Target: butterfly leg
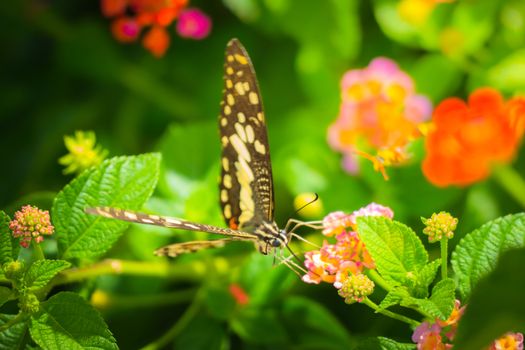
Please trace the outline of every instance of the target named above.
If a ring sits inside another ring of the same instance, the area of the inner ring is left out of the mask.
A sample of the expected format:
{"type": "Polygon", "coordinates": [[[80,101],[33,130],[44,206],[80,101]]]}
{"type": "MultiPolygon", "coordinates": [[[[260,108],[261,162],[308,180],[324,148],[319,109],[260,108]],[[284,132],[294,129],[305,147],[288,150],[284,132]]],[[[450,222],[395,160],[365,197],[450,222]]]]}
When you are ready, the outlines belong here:
{"type": "Polygon", "coordinates": [[[289,219],[285,227],[285,231],[288,232],[292,232],[296,230],[297,228],[302,227],[302,226],[311,228],[315,230],[319,230],[323,228],[322,221],[323,220],[313,221],[301,221],[296,219],[290,218],[292,219],[289,219]],[[291,225],[295,225],[290,231],[289,229],[291,225]]]}
{"type": "Polygon", "coordinates": [[[284,254],[283,250],[280,250],[278,254],[276,251],[276,256],[279,261],[279,264],[283,264],[289,268],[300,277],[307,272],[305,269],[294,261],[295,260],[292,259],[297,257],[295,255],[291,255],[287,257],[284,256],[284,254]]]}

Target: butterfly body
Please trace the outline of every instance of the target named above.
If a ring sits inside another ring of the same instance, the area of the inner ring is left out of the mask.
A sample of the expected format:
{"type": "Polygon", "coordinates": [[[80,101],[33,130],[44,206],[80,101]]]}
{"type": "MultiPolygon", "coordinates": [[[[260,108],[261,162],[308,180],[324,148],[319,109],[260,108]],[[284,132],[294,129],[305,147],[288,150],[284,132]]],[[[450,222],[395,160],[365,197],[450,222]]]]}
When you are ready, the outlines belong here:
{"type": "Polygon", "coordinates": [[[219,125],[221,146],[221,175],[219,185],[221,210],[228,228],[190,222],[182,219],[141,213],[106,207],[87,208],[86,213],[133,222],[155,225],[192,231],[199,231],[222,235],[227,238],[211,241],[198,241],[173,244],[156,250],[155,254],[160,255],[175,256],[184,253],[212,247],[220,247],[230,240],[252,241],[260,252],[265,255],[288,244],[291,234],[279,228],[274,219],[274,198],[272,172],[266,125],[262,101],[254,69],[248,54],[237,39],[232,39],[227,45],[225,54],[223,79],[224,87],[219,118],[219,125]]]}

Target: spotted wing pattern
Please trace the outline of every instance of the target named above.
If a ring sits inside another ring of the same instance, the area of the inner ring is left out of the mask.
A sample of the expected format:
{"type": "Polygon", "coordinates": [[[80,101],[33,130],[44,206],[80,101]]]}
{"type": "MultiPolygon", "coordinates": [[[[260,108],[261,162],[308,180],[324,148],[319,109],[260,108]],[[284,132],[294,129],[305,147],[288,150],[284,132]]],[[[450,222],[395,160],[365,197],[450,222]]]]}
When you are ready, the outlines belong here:
{"type": "Polygon", "coordinates": [[[254,241],[265,249],[258,249],[265,254],[268,250],[269,243],[268,239],[275,239],[276,228],[271,227],[268,232],[256,228],[272,224],[274,207],[272,174],[265,119],[257,81],[253,67],[245,50],[238,40],[234,39],[227,44],[225,57],[224,80],[225,86],[219,120],[222,147],[220,192],[221,206],[228,228],[222,228],[210,225],[190,222],[182,219],[148,214],[107,207],[86,208],[85,213],[132,222],[155,225],[192,231],[199,231],[223,235],[227,238],[210,241],[198,241],[173,244],[156,250],[155,255],[176,256],[183,253],[192,252],[207,248],[223,246],[227,241],[235,240],[254,241]]]}
{"type": "Polygon", "coordinates": [[[233,229],[251,230],[258,226],[264,221],[272,222],[274,215],[274,201],[272,173],[267,133],[262,101],[254,69],[247,53],[242,45],[236,38],[228,43],[225,54],[224,73],[224,89],[219,122],[222,147],[220,193],[220,201],[223,214],[227,225],[233,229]]]}

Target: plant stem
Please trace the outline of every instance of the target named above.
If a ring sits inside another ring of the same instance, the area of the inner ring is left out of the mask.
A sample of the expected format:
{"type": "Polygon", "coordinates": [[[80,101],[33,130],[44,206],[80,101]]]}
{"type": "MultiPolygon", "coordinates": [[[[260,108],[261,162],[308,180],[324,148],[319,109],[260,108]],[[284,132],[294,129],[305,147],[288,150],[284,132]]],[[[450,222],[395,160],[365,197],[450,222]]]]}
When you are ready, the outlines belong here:
{"type": "Polygon", "coordinates": [[[500,186],[524,208],[525,208],[525,180],[520,176],[516,170],[509,165],[501,165],[493,168],[493,177],[500,186]]]}
{"type": "Polygon", "coordinates": [[[165,347],[182,331],[186,328],[189,323],[197,314],[200,309],[201,305],[201,299],[200,295],[197,295],[192,303],[174,325],[163,335],[158,339],[142,348],[141,350],[152,350],[161,349],[165,347]]]}
{"type": "Polygon", "coordinates": [[[389,283],[385,281],[383,277],[374,269],[367,269],[366,273],[374,282],[374,283],[378,285],[383,289],[389,292],[392,288],[389,283]]]}
{"type": "Polygon", "coordinates": [[[173,292],[150,295],[133,296],[113,295],[102,292],[104,296],[101,301],[96,298],[96,293],[93,294],[91,301],[94,306],[100,309],[110,309],[113,311],[121,309],[124,310],[128,310],[132,308],[144,308],[157,306],[178,304],[188,302],[194,298],[197,293],[197,288],[191,288],[185,290],[173,292]]]}
{"type": "Polygon", "coordinates": [[[102,275],[132,275],[147,276],[176,279],[179,280],[201,280],[208,273],[214,270],[219,273],[223,273],[229,269],[231,265],[235,264],[235,259],[228,260],[224,258],[217,257],[206,261],[195,261],[185,264],[171,264],[167,261],[149,262],[141,262],[112,259],[105,260],[86,267],[65,270],[58,274],[51,282],[51,286],[61,285],[80,281],[102,275]]]}
{"type": "Polygon", "coordinates": [[[378,313],[382,314],[386,316],[406,323],[410,325],[415,328],[415,327],[419,326],[420,322],[417,321],[407,317],[390,311],[385,309],[380,309],[379,306],[372,301],[368,298],[363,299],[363,304],[367,305],[373,309],[378,313]]]}
{"type": "Polygon", "coordinates": [[[37,261],[38,260],[44,260],[45,258],[41,245],[34,240],[32,240],[33,249],[33,253],[37,261]]]}
{"type": "Polygon", "coordinates": [[[447,269],[448,265],[448,239],[447,237],[443,237],[440,241],[441,255],[441,277],[442,279],[446,279],[448,275],[447,269]]]}

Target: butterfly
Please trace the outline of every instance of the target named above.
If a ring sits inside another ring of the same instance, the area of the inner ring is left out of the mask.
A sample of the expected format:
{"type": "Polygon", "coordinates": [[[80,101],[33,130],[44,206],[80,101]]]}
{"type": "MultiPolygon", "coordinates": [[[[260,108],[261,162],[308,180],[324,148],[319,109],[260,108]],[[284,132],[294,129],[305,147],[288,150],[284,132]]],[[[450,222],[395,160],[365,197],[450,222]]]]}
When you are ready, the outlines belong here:
{"type": "MultiPolygon", "coordinates": [[[[303,225],[318,228],[318,222],[302,222],[291,218],[284,229],[279,229],[274,219],[274,193],[269,145],[265,117],[259,88],[254,69],[246,50],[237,39],[232,39],[226,46],[223,78],[224,87],[219,118],[220,139],[222,148],[221,161],[221,173],[219,186],[220,196],[220,204],[227,228],[192,222],[177,218],[153,215],[106,207],[86,208],[87,213],[120,220],[186,230],[206,232],[226,236],[222,239],[176,243],[155,250],[156,255],[174,257],[181,254],[208,248],[221,247],[230,241],[252,241],[260,253],[266,255],[276,249],[287,247],[292,236],[297,236],[293,232],[296,228],[303,225]],[[287,230],[293,225],[293,230],[287,230]]],[[[289,260],[281,259],[285,264],[289,265],[289,260]]]]}

